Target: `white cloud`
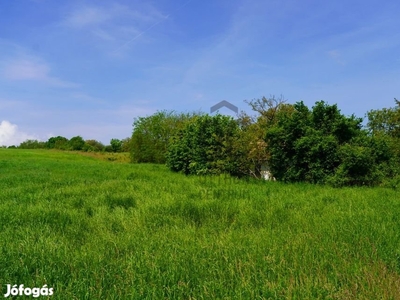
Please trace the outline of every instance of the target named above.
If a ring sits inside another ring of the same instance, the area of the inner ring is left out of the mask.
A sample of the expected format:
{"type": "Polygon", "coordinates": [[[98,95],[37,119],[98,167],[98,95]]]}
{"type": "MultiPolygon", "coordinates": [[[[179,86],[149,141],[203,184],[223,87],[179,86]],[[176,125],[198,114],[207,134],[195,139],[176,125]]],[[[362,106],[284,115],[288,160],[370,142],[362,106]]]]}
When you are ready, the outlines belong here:
{"type": "Polygon", "coordinates": [[[37,59],[27,58],[23,58],[10,61],[6,62],[2,74],[6,79],[17,81],[21,80],[25,80],[38,81],[46,84],[52,86],[64,88],[71,88],[79,86],[74,83],[62,80],[56,77],[50,75],[50,67],[46,63],[38,61],[37,59]]]}
{"type": "Polygon", "coordinates": [[[3,120],[0,124],[0,146],[5,146],[18,145],[22,142],[28,139],[38,139],[38,138],[32,135],[22,132],[19,130],[17,125],[15,124],[10,123],[9,121],[3,120]]]}

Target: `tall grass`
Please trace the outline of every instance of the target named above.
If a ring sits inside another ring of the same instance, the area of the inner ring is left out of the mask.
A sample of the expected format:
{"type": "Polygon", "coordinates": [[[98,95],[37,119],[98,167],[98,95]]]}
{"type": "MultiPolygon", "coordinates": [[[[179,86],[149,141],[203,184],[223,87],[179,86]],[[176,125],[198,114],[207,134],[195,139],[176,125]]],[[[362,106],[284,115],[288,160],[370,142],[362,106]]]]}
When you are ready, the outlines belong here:
{"type": "Polygon", "coordinates": [[[245,181],[223,176],[215,177],[189,177],[169,172],[164,166],[147,164],[139,165],[104,161],[71,153],[35,150],[0,149],[0,283],[4,295],[7,284],[23,284],[29,287],[41,287],[45,284],[54,288],[53,299],[400,299],[400,194],[397,190],[377,188],[354,188],[334,189],[327,187],[298,184],[286,185],[275,182],[245,181]]]}

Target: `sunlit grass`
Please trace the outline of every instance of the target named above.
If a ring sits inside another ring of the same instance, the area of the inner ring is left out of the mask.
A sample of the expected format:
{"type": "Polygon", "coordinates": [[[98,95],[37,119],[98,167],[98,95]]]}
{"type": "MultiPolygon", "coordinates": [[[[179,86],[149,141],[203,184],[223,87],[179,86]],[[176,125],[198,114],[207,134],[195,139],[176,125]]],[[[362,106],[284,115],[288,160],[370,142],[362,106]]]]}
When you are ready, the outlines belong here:
{"type": "Polygon", "coordinates": [[[377,188],[355,188],[335,189],[328,187],[305,185],[286,185],[275,182],[248,182],[227,177],[188,177],[168,171],[165,166],[148,164],[136,165],[104,161],[74,153],[41,150],[0,149],[0,282],[4,294],[6,284],[40,287],[46,284],[54,289],[54,299],[335,299],[400,299],[400,194],[396,190],[377,188]]]}

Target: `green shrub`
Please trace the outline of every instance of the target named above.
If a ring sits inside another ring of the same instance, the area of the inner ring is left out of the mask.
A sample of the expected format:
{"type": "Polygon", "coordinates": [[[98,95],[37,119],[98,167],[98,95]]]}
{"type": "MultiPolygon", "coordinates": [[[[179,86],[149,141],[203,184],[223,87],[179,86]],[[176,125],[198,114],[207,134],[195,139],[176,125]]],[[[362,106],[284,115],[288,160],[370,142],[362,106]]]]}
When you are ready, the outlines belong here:
{"type": "Polygon", "coordinates": [[[229,173],[233,175],[237,175],[238,154],[234,147],[235,141],[239,134],[239,127],[236,121],[230,117],[221,115],[212,116],[204,115],[189,121],[184,128],[178,132],[176,136],[172,139],[168,149],[167,158],[167,164],[170,169],[174,171],[179,171],[188,174],[212,174],[229,173]]]}
{"type": "Polygon", "coordinates": [[[102,143],[96,140],[86,140],[85,142],[84,151],[103,151],[105,147],[102,143]],[[88,150],[85,150],[86,149],[88,150]]]}

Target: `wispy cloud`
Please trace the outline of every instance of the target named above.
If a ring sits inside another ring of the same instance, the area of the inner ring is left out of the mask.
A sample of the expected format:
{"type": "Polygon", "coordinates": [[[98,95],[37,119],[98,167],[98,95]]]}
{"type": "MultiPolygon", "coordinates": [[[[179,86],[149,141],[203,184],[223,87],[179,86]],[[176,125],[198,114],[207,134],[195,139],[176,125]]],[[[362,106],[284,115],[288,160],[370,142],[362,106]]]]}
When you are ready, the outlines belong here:
{"type": "Polygon", "coordinates": [[[27,103],[23,101],[15,100],[11,100],[3,98],[0,97],[0,110],[15,110],[17,109],[26,108],[27,103]]]}
{"type": "Polygon", "coordinates": [[[140,43],[148,43],[157,41],[148,32],[153,31],[155,27],[168,19],[168,14],[164,13],[155,6],[147,2],[142,2],[136,1],[128,5],[124,5],[116,3],[94,3],[74,6],[61,23],[64,28],[71,31],[76,36],[77,34],[83,36],[91,41],[91,47],[114,58],[125,58],[126,52],[130,50],[140,41],[140,43]]]}
{"type": "Polygon", "coordinates": [[[127,6],[114,3],[103,6],[97,5],[75,7],[66,18],[63,23],[66,26],[74,29],[87,30],[99,38],[108,41],[116,39],[127,39],[129,36],[134,37],[142,32],[150,25],[161,21],[167,18],[167,16],[163,14],[157,9],[155,7],[148,4],[137,6],[137,9],[133,9],[127,6]]]}
{"type": "Polygon", "coordinates": [[[153,6],[149,5],[142,5],[136,9],[133,9],[127,6],[115,3],[103,6],[97,5],[78,6],[71,11],[64,21],[65,25],[78,28],[88,27],[92,25],[96,25],[103,24],[116,19],[123,18],[129,18],[131,22],[141,23],[145,22],[150,23],[166,17],[162,13],[153,6]]]}
{"type": "Polygon", "coordinates": [[[78,86],[77,84],[63,80],[50,74],[51,69],[47,63],[41,62],[36,59],[28,58],[22,58],[5,62],[4,65],[5,65],[2,72],[3,77],[9,80],[16,81],[35,81],[43,83],[51,86],[63,88],[73,88],[78,86]]]}
{"type": "Polygon", "coordinates": [[[93,7],[82,7],[74,11],[69,15],[65,21],[66,25],[76,28],[82,28],[86,26],[103,23],[113,17],[113,12],[97,7],[91,6],[93,7]]]}
{"type": "Polygon", "coordinates": [[[103,99],[91,96],[85,93],[81,92],[76,92],[71,95],[72,98],[89,103],[96,104],[96,105],[103,104],[108,102],[103,99]]]}
{"type": "Polygon", "coordinates": [[[44,80],[48,78],[48,74],[50,70],[48,66],[44,64],[37,63],[32,61],[24,60],[18,60],[20,61],[15,61],[7,65],[4,71],[4,76],[9,79],[14,80],[44,80]]]}

